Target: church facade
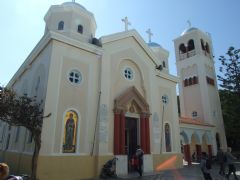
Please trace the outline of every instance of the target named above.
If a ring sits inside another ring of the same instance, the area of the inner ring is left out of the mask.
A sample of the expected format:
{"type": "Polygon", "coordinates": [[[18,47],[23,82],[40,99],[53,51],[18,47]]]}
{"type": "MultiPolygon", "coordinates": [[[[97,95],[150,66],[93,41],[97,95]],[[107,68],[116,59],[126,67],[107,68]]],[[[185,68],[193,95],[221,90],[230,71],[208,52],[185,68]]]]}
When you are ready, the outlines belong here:
{"type": "MultiPolygon", "coordinates": [[[[190,154],[195,151],[199,154],[203,150],[215,155],[218,147],[218,143],[225,147],[226,143],[219,99],[216,85],[212,86],[212,79],[216,81],[213,59],[210,53],[206,55],[196,42],[198,36],[210,44],[210,39],[204,39],[204,33],[197,29],[187,32],[174,41],[175,45],[178,73],[179,77],[169,74],[168,59],[168,52],[158,44],[153,42],[146,43],[136,30],[129,30],[101,37],[100,39],[95,38],[96,24],[93,14],[77,3],[69,2],[51,6],[45,17],[46,26],[44,35],[8,84],[20,95],[27,94],[31,97],[36,96],[38,101],[44,101],[44,114],[53,114],[43,121],[42,138],[42,145],[39,156],[37,174],[39,179],[84,179],[98,176],[102,166],[109,159],[117,156],[116,169],[118,175],[126,175],[132,171],[130,160],[134,155],[137,145],[141,145],[144,152],[144,172],[151,172],[159,170],[159,166],[167,160],[172,159],[172,163],[162,168],[177,168],[182,167],[182,157],[191,164],[190,154]],[[182,51],[182,45],[189,41],[194,40],[195,55],[189,56],[190,50],[182,51]],[[180,86],[181,118],[178,114],[176,87],[178,82],[180,86]],[[185,79],[192,78],[192,85],[185,86],[185,79]],[[193,111],[197,113],[196,117],[192,115],[193,111]],[[218,141],[214,138],[218,133],[218,141]],[[210,78],[205,82],[206,77],[210,78]],[[204,68],[203,73],[200,68],[204,68]]],[[[31,158],[34,146],[30,133],[24,127],[11,127],[1,122],[1,139],[0,143],[1,159],[9,164],[13,172],[23,173],[30,172],[31,158]]]]}

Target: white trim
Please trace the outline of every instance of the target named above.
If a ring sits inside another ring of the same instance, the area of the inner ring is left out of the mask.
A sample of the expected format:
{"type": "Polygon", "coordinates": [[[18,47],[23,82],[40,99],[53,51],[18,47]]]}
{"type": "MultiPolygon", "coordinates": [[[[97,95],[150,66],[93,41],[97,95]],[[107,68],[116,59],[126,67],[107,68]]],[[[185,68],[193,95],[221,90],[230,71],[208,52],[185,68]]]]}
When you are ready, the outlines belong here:
{"type": "MultiPolygon", "coordinates": [[[[58,107],[59,103],[59,99],[60,100],[59,96],[60,92],[60,88],[57,88],[56,93],[55,91],[56,97],[56,103],[55,108],[54,108],[56,113],[54,118],[54,114],[53,116],[55,121],[56,122],[52,124],[54,124],[54,127],[57,127],[57,123],[60,123],[57,120],[57,116],[59,105],[58,107]]],[[[63,63],[63,55],[59,61],[59,71],[62,71],[63,63]]],[[[53,141],[55,142],[56,140],[56,129],[57,128],[53,128],[52,133],[53,131],[53,141]]],[[[59,78],[58,79],[58,84],[57,82],[56,87],[61,87],[61,80],[63,79],[59,78]]],[[[53,143],[52,142],[51,151],[52,152],[54,152],[55,143],[53,143]]],[[[52,69],[52,67],[50,67],[52,65],[50,61],[49,67],[49,69],[52,69]]],[[[59,75],[58,77],[62,77],[60,75],[62,72],[59,72],[59,75]]],[[[48,82],[49,84],[49,79],[50,75],[48,75],[48,82]]],[[[45,106],[46,104],[46,96],[45,98],[45,106]]],[[[48,84],[45,86],[48,87],[48,84]]],[[[47,96],[47,91],[46,94],[47,96]]],[[[45,107],[44,108],[45,110],[45,107]]]]}

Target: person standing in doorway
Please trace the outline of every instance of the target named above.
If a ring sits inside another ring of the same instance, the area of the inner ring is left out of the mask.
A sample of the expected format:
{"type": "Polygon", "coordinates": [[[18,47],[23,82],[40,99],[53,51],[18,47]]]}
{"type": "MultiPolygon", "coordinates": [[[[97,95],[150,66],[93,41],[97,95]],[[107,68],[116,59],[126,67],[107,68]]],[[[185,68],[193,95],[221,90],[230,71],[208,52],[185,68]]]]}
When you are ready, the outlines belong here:
{"type": "Polygon", "coordinates": [[[235,180],[239,180],[238,179],[236,175],[236,168],[234,164],[234,162],[237,158],[231,154],[231,148],[229,147],[228,146],[226,154],[228,167],[229,170],[227,175],[226,176],[228,180],[229,178],[229,177],[231,174],[232,173],[234,174],[235,180]]]}
{"type": "Polygon", "coordinates": [[[144,152],[141,148],[140,145],[137,145],[136,154],[137,160],[138,158],[138,163],[137,170],[141,178],[143,171],[143,166],[142,168],[143,164],[143,158],[144,152]]]}

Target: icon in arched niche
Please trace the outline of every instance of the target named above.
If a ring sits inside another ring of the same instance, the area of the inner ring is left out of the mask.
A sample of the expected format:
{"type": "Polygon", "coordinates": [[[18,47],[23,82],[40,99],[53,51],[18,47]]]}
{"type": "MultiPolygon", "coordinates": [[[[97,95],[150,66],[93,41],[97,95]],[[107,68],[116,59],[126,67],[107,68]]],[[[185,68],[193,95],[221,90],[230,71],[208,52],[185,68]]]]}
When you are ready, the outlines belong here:
{"type": "Polygon", "coordinates": [[[74,111],[68,111],[65,116],[64,121],[64,130],[63,147],[63,152],[66,153],[74,153],[76,150],[77,129],[78,117],[76,112],[74,111]]]}
{"type": "Polygon", "coordinates": [[[171,138],[170,131],[170,127],[168,123],[166,123],[165,126],[165,140],[166,148],[166,152],[171,152],[171,138]]]}

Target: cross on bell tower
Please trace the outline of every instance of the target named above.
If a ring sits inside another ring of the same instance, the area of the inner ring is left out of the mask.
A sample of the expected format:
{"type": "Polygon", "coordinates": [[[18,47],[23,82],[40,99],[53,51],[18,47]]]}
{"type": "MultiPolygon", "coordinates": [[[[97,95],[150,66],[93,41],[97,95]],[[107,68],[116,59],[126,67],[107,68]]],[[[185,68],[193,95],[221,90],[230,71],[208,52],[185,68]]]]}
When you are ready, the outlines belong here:
{"type": "Polygon", "coordinates": [[[132,25],[131,24],[128,20],[128,19],[127,15],[124,19],[121,20],[124,22],[125,26],[125,31],[128,31],[128,25],[132,25]]]}

